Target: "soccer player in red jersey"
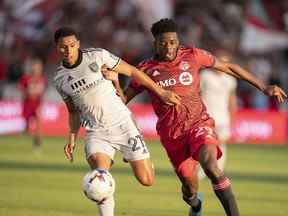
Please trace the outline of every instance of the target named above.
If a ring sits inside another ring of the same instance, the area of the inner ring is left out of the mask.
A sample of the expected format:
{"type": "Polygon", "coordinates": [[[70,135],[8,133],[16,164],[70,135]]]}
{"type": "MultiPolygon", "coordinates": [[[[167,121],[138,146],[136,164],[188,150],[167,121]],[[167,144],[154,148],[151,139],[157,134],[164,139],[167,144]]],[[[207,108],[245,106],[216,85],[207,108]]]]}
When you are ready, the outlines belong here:
{"type": "MultiPolygon", "coordinates": [[[[223,62],[219,60],[207,51],[195,48],[190,48],[181,46],[178,39],[176,23],[170,19],[163,19],[153,24],[151,29],[154,39],[155,56],[151,59],[145,61],[139,64],[138,68],[146,73],[153,80],[165,89],[170,90],[178,94],[181,98],[181,104],[174,106],[168,106],[160,102],[153,92],[148,91],[155,112],[158,118],[157,126],[156,127],[162,144],[165,149],[172,164],[182,184],[183,199],[191,206],[189,216],[196,216],[201,215],[201,201],[197,195],[198,188],[197,165],[199,163],[211,182],[214,191],[221,203],[225,211],[227,216],[240,216],[235,197],[231,188],[231,184],[229,178],[218,168],[217,161],[222,153],[219,147],[219,142],[214,131],[214,120],[206,113],[206,108],[201,99],[200,92],[199,74],[201,69],[206,68],[211,68],[233,76],[237,78],[248,82],[257,88],[265,94],[276,98],[279,102],[283,102],[286,96],[285,92],[277,86],[266,86],[250,73],[239,66],[239,65],[228,62],[223,62]]],[[[121,91],[117,77],[117,75],[108,69],[103,68],[102,71],[107,79],[114,80],[114,85],[118,88],[120,96],[127,103],[135,96],[144,90],[145,88],[132,79],[124,94],[121,91]]]]}
{"type": "Polygon", "coordinates": [[[31,68],[29,72],[21,77],[19,81],[19,86],[22,92],[23,98],[23,110],[22,114],[26,122],[26,132],[31,134],[33,137],[33,150],[39,149],[41,143],[40,126],[39,110],[44,92],[46,85],[46,80],[43,75],[43,64],[41,60],[37,58],[31,59],[31,68]]]}

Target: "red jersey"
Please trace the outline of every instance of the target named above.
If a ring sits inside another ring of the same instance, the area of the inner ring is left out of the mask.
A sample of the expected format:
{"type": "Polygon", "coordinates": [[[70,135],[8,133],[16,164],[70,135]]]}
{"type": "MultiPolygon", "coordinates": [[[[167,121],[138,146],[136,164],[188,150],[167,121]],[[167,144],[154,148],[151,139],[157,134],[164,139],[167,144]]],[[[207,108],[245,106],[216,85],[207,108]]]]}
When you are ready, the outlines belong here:
{"type": "MultiPolygon", "coordinates": [[[[139,64],[138,68],[143,71],[153,80],[164,89],[173,91],[181,97],[181,104],[178,106],[169,106],[164,104],[157,95],[147,89],[151,99],[154,110],[158,118],[157,126],[156,127],[159,134],[164,136],[169,139],[170,138],[176,139],[190,131],[193,126],[202,120],[206,120],[208,116],[205,105],[204,105],[200,96],[200,84],[199,73],[202,68],[213,66],[215,58],[210,53],[200,49],[180,47],[177,52],[176,59],[170,62],[166,61],[159,61],[155,59],[147,60],[139,64]]],[[[133,79],[129,86],[139,93],[144,90],[144,87],[140,85],[133,79]]]]}
{"type": "Polygon", "coordinates": [[[27,74],[26,74],[22,76],[19,81],[19,86],[24,96],[24,100],[33,101],[40,101],[44,93],[44,92],[46,85],[46,78],[45,80],[44,76],[34,76],[27,74]]]}

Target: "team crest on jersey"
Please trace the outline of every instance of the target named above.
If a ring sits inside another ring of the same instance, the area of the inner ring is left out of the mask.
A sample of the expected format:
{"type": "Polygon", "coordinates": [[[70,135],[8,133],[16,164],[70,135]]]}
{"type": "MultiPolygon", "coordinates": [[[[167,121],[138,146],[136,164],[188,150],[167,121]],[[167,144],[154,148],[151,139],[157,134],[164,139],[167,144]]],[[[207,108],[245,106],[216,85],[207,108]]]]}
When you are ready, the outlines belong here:
{"type": "Polygon", "coordinates": [[[190,64],[186,61],[181,61],[180,65],[179,66],[180,69],[185,71],[189,69],[190,68],[190,64]]]}
{"type": "Polygon", "coordinates": [[[89,67],[91,70],[91,71],[96,72],[98,72],[99,67],[98,66],[96,62],[94,62],[90,64],[89,67]]]}
{"type": "Polygon", "coordinates": [[[189,85],[193,82],[193,78],[191,74],[188,72],[182,72],[179,77],[179,80],[181,84],[185,85],[189,85]]]}

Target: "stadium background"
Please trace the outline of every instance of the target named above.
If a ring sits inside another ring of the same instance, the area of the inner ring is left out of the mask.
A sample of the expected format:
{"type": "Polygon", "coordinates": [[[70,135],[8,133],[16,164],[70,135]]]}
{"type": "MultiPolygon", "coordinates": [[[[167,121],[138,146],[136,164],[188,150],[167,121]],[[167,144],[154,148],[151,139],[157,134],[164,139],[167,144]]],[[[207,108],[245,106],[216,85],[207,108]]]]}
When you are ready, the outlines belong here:
{"type": "MultiPolygon", "coordinates": [[[[281,85],[287,92],[288,76],[287,70],[288,58],[288,2],[284,0],[253,0],[249,1],[239,0],[231,1],[225,0],[66,0],[1,0],[0,5],[0,178],[0,215],[95,215],[96,209],[80,195],[78,186],[87,169],[81,148],[77,154],[75,165],[68,164],[62,154],[62,147],[65,142],[63,136],[67,130],[65,109],[51,82],[52,75],[59,62],[55,54],[53,40],[53,33],[56,28],[63,25],[73,26],[80,34],[82,47],[101,47],[109,50],[132,64],[136,64],[144,58],[151,55],[151,36],[148,28],[153,22],[163,17],[174,17],[180,26],[181,38],[184,44],[206,49],[212,52],[220,48],[226,49],[233,55],[234,61],[249,69],[260,79],[267,83],[281,85]],[[50,136],[44,139],[43,149],[40,156],[32,154],[30,138],[20,133],[25,127],[21,114],[21,93],[16,86],[20,76],[29,71],[29,60],[35,56],[40,57],[45,63],[45,75],[49,82],[44,99],[45,103],[42,108],[43,134],[50,136]]],[[[233,179],[243,215],[288,215],[288,208],[284,206],[288,200],[287,148],[288,128],[287,102],[279,106],[248,85],[239,81],[237,91],[239,110],[233,122],[232,129],[233,137],[229,151],[227,170],[233,179]],[[240,145],[256,143],[261,145],[240,145]]],[[[118,215],[186,215],[186,207],[181,201],[175,176],[157,141],[154,125],[155,117],[152,113],[146,95],[141,95],[130,106],[135,112],[136,118],[144,132],[145,137],[155,139],[149,145],[155,158],[158,180],[154,188],[142,189],[132,180],[130,169],[119,161],[112,170],[119,184],[117,193],[119,204],[116,209],[118,215]],[[140,192],[142,201],[137,201],[134,191],[140,192]],[[159,202],[151,202],[151,193],[155,198],[159,202]],[[136,208],[130,209],[130,202],[136,208]]],[[[220,207],[210,190],[208,182],[204,181],[201,187],[207,200],[204,211],[209,215],[223,215],[220,207]]],[[[122,78],[123,87],[127,84],[127,80],[122,78]]]]}

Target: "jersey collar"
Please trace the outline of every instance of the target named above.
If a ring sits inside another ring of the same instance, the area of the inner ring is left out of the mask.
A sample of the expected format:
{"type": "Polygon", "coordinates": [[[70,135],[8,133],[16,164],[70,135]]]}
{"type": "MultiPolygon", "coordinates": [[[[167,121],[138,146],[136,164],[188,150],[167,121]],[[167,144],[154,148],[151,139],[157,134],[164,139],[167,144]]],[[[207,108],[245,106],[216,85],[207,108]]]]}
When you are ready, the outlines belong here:
{"type": "Polygon", "coordinates": [[[77,61],[76,60],[75,64],[71,65],[64,64],[66,63],[63,61],[62,62],[63,67],[64,67],[68,69],[72,69],[78,66],[82,63],[83,55],[82,51],[79,49],[79,53],[77,61]]]}

